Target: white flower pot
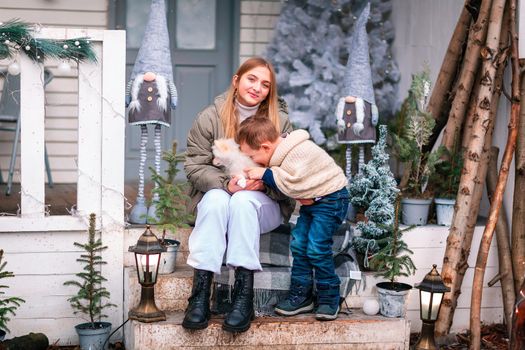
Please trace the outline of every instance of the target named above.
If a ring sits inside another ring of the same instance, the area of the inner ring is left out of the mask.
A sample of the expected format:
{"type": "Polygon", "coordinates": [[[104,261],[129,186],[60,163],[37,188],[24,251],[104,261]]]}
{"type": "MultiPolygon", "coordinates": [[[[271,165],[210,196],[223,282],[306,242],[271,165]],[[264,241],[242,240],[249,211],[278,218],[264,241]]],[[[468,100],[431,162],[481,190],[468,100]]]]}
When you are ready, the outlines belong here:
{"type": "Polygon", "coordinates": [[[406,225],[417,225],[419,226],[428,224],[427,223],[430,205],[432,203],[432,199],[420,199],[404,198],[401,200],[402,208],[402,223],[406,225]]]}
{"type": "Polygon", "coordinates": [[[412,286],[404,283],[396,282],[393,283],[389,282],[381,282],[376,284],[380,309],[380,313],[384,316],[392,318],[399,317],[403,317],[406,315],[407,305],[407,298],[412,286]]]}
{"type": "Polygon", "coordinates": [[[174,272],[175,270],[177,253],[180,245],[179,241],[172,239],[165,239],[165,241],[168,245],[167,246],[167,251],[162,253],[160,259],[158,273],[161,274],[169,274],[174,272]]]}
{"type": "Polygon", "coordinates": [[[91,322],[76,325],[75,329],[79,337],[80,347],[81,350],[107,350],[109,345],[108,337],[110,333],[112,327],[111,323],[105,322],[95,322],[96,329],[91,328],[91,322]]]}
{"type": "Polygon", "coordinates": [[[454,212],[455,199],[435,198],[434,201],[436,206],[437,225],[450,226],[453,218],[454,212]]]}

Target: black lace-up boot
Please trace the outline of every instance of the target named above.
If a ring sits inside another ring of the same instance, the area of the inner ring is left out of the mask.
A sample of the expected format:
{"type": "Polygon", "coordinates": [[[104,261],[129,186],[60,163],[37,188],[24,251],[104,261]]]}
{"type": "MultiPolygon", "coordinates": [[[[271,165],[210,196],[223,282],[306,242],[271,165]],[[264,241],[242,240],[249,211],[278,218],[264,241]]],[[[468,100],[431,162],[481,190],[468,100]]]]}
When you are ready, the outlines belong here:
{"type": "Polygon", "coordinates": [[[255,317],[253,304],[254,294],[253,286],[254,278],[254,271],[239,267],[235,271],[235,281],[232,302],[232,310],[227,315],[223,324],[223,329],[230,332],[243,332],[249,329],[251,322],[255,317]]]}
{"type": "Polygon", "coordinates": [[[186,307],[185,316],[182,324],[183,328],[195,330],[207,328],[210,317],[210,298],[213,272],[203,270],[195,269],[194,273],[192,291],[191,295],[188,300],[189,302],[187,309],[186,307]]]}

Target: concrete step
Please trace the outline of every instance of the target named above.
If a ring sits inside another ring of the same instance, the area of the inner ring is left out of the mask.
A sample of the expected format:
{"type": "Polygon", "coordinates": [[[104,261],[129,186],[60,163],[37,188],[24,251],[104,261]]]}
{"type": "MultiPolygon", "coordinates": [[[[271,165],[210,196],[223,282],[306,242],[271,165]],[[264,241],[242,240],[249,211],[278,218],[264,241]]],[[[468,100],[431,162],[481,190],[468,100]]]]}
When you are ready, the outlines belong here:
{"type": "Polygon", "coordinates": [[[242,349],[356,349],[409,349],[410,324],[408,320],[400,318],[391,319],[379,316],[366,316],[359,310],[353,310],[350,315],[340,314],[337,320],[326,322],[317,321],[312,314],[307,314],[290,317],[259,317],[254,320],[249,330],[243,333],[234,334],[223,331],[221,327],[224,318],[217,316],[213,316],[207,329],[196,331],[188,331],[181,326],[183,318],[183,312],[175,312],[167,313],[167,320],[163,322],[151,323],[147,324],[134,321],[129,322],[126,348],[138,350],[145,349],[161,349],[165,350],[176,349],[229,349],[233,348],[242,349]]]}

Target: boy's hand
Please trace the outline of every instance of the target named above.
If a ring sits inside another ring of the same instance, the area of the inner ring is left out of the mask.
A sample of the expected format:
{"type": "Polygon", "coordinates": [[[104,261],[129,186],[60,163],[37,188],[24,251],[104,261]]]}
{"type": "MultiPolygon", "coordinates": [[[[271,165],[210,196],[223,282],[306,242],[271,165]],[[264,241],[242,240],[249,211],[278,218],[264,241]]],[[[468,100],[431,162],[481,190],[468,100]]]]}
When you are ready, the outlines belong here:
{"type": "Polygon", "coordinates": [[[266,171],[266,168],[260,167],[254,167],[250,168],[245,168],[244,171],[247,175],[248,178],[253,180],[262,179],[263,176],[265,171],[266,171]]]}
{"type": "Polygon", "coordinates": [[[314,202],[314,200],[312,199],[295,199],[301,203],[301,205],[312,205],[314,202]]]}

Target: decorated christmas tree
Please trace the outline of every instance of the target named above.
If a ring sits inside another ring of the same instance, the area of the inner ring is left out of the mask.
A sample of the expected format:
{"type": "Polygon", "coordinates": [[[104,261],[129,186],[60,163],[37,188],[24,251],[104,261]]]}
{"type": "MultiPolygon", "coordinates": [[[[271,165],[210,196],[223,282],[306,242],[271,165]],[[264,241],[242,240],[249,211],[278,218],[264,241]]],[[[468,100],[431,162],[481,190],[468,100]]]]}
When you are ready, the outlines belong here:
{"type": "MultiPolygon", "coordinates": [[[[312,0],[289,0],[284,2],[280,17],[277,24],[274,37],[267,49],[266,55],[272,62],[276,69],[279,93],[288,103],[291,121],[297,127],[308,129],[314,141],[319,144],[327,143],[327,149],[335,148],[336,117],[335,112],[338,100],[344,88],[345,65],[347,61],[354,23],[369,1],[359,0],[336,0],[332,1],[312,0]]],[[[372,0],[367,28],[369,37],[372,78],[376,101],[380,115],[384,118],[391,116],[396,103],[396,95],[399,78],[399,70],[393,58],[391,46],[394,39],[394,30],[390,19],[392,3],[381,0],[372,0]]]]}
{"type": "Polygon", "coordinates": [[[372,149],[372,158],[368,163],[363,166],[362,170],[354,179],[349,187],[349,191],[352,205],[357,208],[363,211],[367,221],[361,221],[357,223],[356,228],[362,235],[353,238],[353,244],[357,251],[365,256],[365,267],[368,261],[367,257],[383,248],[387,244],[387,239],[393,232],[395,205],[396,196],[399,191],[396,186],[396,182],[390,169],[389,164],[389,155],[385,152],[387,131],[386,126],[382,125],[379,128],[379,139],[376,145],[372,149]]]}

